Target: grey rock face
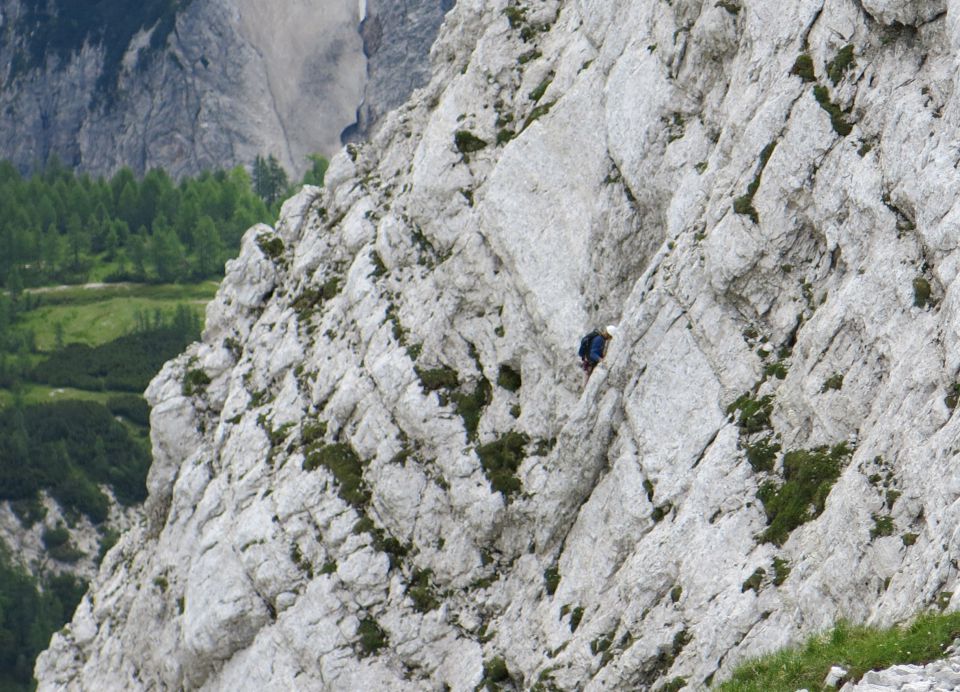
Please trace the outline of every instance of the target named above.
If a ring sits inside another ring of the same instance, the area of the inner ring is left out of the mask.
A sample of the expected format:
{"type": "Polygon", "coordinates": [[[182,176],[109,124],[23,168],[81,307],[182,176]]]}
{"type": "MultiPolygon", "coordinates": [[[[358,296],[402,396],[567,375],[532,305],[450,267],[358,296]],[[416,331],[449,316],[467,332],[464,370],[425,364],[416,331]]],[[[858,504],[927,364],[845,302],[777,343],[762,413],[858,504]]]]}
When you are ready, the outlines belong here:
{"type": "Polygon", "coordinates": [[[364,89],[363,100],[357,111],[357,121],[343,132],[343,141],[357,141],[367,138],[374,126],[384,114],[405,102],[414,89],[424,86],[430,77],[429,50],[446,13],[454,6],[456,0],[408,0],[404,2],[392,2],[388,0],[363,0],[364,11],[360,29],[367,63],[368,80],[364,89]]]}
{"type": "Polygon", "coordinates": [[[932,606],[955,607],[960,556],[960,418],[955,414],[960,355],[956,74],[960,42],[955,2],[931,21],[883,26],[865,5],[847,0],[718,3],[693,0],[549,0],[526,5],[460,0],[433,48],[434,76],[410,103],[387,116],[370,145],[350,147],[332,162],[325,191],[308,188],[287,203],[277,229],[252,228],[210,308],[203,341],[166,366],[150,387],[154,452],[147,514],[110,553],[76,616],[36,664],[41,689],[473,689],[488,676],[572,690],[652,689],[681,677],[695,690],[722,679],[738,662],[820,631],[840,618],[886,626],[932,606]],[[614,320],[621,326],[605,360],[585,386],[574,355],[580,334],[614,320]],[[185,398],[181,380],[196,367],[212,379],[205,391],[185,398]],[[781,515],[784,483],[809,493],[781,515]]]}
{"type": "Polygon", "coordinates": [[[4,126],[0,132],[0,152],[24,168],[43,161],[54,152],[68,164],[93,173],[108,173],[125,164],[140,172],[159,165],[177,176],[209,168],[250,163],[257,154],[274,153],[288,170],[299,173],[307,167],[306,155],[316,152],[331,154],[340,148],[339,133],[354,120],[365,82],[365,62],[357,29],[359,19],[356,1],[344,0],[321,3],[299,0],[271,6],[254,0],[196,0],[177,16],[175,28],[161,52],[146,58],[149,35],[136,36],[127,51],[115,93],[105,94],[96,87],[104,66],[104,50],[88,44],[80,53],[61,59],[51,54],[43,68],[14,72],[12,66],[25,43],[16,33],[22,8],[17,0],[4,0],[0,58],[8,71],[0,95],[4,126]]]}

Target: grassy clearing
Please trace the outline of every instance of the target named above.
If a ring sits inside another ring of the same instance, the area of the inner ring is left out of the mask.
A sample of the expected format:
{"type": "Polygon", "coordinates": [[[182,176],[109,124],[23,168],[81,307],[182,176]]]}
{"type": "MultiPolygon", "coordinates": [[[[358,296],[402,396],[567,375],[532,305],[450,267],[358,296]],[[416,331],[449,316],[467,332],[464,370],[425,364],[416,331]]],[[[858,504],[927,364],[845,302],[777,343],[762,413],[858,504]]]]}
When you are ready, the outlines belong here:
{"type": "Polygon", "coordinates": [[[178,304],[203,305],[215,296],[217,285],[214,281],[199,284],[181,285],[113,285],[100,288],[71,288],[41,293],[43,305],[23,315],[19,328],[34,331],[38,350],[51,353],[56,347],[56,324],[62,325],[64,343],[81,343],[93,346],[103,344],[133,331],[137,324],[137,314],[154,315],[158,310],[165,314],[172,313],[178,304]]]}
{"type": "MultiPolygon", "coordinates": [[[[18,392],[23,404],[28,405],[49,403],[71,399],[76,400],[92,401],[105,405],[110,397],[122,392],[96,391],[90,391],[72,388],[52,387],[31,383],[25,383],[18,392]]],[[[15,394],[9,390],[0,388],[0,408],[12,405],[15,399],[15,394]]]]}
{"type": "Polygon", "coordinates": [[[944,651],[960,634],[960,612],[945,614],[924,614],[908,625],[883,630],[841,623],[826,633],[812,637],[804,644],[743,663],[735,670],[731,679],[715,688],[721,692],[790,692],[802,688],[819,691],[832,665],[840,665],[849,672],[851,679],[858,680],[868,671],[884,669],[897,664],[924,664],[944,657],[944,651]]]}

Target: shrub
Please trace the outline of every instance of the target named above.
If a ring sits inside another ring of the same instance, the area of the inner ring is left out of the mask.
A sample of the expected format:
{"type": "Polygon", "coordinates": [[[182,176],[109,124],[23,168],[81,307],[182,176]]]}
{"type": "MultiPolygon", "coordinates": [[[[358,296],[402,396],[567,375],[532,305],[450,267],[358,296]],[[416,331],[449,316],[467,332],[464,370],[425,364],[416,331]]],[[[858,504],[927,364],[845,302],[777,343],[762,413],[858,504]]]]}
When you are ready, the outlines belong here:
{"type": "Polygon", "coordinates": [[[822,386],[821,393],[831,390],[840,390],[842,387],[844,378],[843,374],[838,372],[829,377],[822,386]]]}
{"type": "Polygon", "coordinates": [[[816,81],[813,62],[809,54],[802,52],[797,58],[793,66],[790,71],[790,74],[798,76],[805,82],[812,82],[816,81]]]}
{"type": "Polygon", "coordinates": [[[849,44],[838,52],[836,56],[826,65],[827,73],[833,84],[835,85],[840,81],[847,70],[856,64],[854,57],[854,46],[849,44]]]}
{"type": "Polygon", "coordinates": [[[69,530],[60,524],[58,527],[45,529],[42,534],[42,541],[45,547],[49,550],[64,545],[69,541],[70,537],[69,530]]]}
{"type": "Polygon", "coordinates": [[[774,575],[772,582],[775,586],[779,586],[783,584],[788,577],[791,571],[788,560],[776,557],[773,560],[774,575]]]}
{"type": "Polygon", "coordinates": [[[439,604],[431,584],[430,579],[432,572],[429,570],[416,570],[411,579],[410,584],[407,590],[407,594],[413,600],[415,610],[425,614],[437,608],[439,604]]]}
{"type": "Polygon", "coordinates": [[[182,391],[185,396],[193,396],[205,390],[205,387],[211,383],[210,377],[202,369],[196,368],[186,370],[182,384],[182,391]]]}
{"type": "Polygon", "coordinates": [[[727,407],[728,416],[739,413],[738,422],[742,434],[753,434],[771,427],[770,417],[773,409],[773,395],[767,395],[755,400],[750,393],[746,393],[727,407]]]}
{"type": "Polygon", "coordinates": [[[334,476],[338,485],[338,493],[343,500],[361,510],[370,500],[370,493],[363,480],[361,460],[349,444],[337,443],[318,447],[310,451],[303,462],[303,470],[312,471],[322,466],[327,468],[334,476]]]}
{"type": "Polygon", "coordinates": [[[517,391],[520,387],[522,382],[520,373],[514,370],[508,365],[501,365],[499,371],[497,382],[499,386],[512,392],[517,391]]]}
{"type": "Polygon", "coordinates": [[[561,578],[558,567],[555,565],[546,569],[544,573],[545,590],[547,594],[551,596],[554,595],[558,587],[561,578]]]}
{"type": "Polygon", "coordinates": [[[387,636],[385,632],[373,618],[368,617],[361,620],[357,630],[359,638],[359,644],[363,655],[370,655],[387,645],[387,636]]]}
{"type": "Polygon", "coordinates": [[[279,237],[273,234],[262,234],[256,237],[257,244],[263,254],[272,260],[276,261],[277,259],[281,258],[284,251],[284,243],[279,237]]]}
{"type": "Polygon", "coordinates": [[[478,447],[476,451],[484,471],[494,491],[500,492],[506,500],[521,489],[521,482],[516,474],[524,458],[524,448],[530,439],[524,434],[512,431],[494,441],[478,447]]]}
{"type": "Polygon", "coordinates": [[[445,366],[432,369],[426,369],[418,367],[414,368],[419,378],[424,389],[429,392],[444,389],[455,389],[459,384],[459,380],[458,373],[452,368],[445,366]]]}
{"type": "Polygon", "coordinates": [[[455,145],[458,151],[462,154],[470,154],[482,150],[487,146],[487,142],[466,130],[459,130],[455,132],[454,139],[455,145]]]}
{"type": "Polygon", "coordinates": [[[746,456],[754,472],[769,472],[773,470],[775,460],[777,455],[781,450],[781,445],[773,442],[773,435],[769,435],[752,444],[745,444],[746,456]]]}

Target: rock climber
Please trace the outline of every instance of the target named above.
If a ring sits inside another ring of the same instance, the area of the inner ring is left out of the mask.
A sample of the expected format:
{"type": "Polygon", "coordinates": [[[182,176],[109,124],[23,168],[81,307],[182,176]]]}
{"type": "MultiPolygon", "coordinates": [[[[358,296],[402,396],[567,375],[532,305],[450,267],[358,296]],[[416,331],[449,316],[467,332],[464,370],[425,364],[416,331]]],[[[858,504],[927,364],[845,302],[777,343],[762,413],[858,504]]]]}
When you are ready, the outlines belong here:
{"type": "Polygon", "coordinates": [[[592,331],[581,339],[579,353],[582,368],[586,374],[587,381],[597,364],[604,358],[608,342],[613,339],[618,329],[616,325],[608,325],[597,330],[592,331]]]}

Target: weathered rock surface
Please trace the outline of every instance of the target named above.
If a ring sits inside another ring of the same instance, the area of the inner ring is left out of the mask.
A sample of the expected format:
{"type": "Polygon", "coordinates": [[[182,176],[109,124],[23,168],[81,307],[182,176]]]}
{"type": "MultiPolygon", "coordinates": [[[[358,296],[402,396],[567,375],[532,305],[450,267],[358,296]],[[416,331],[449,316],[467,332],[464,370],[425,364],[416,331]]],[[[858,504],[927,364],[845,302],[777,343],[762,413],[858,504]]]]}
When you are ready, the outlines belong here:
{"type": "Polygon", "coordinates": [[[366,132],[380,115],[405,99],[427,69],[427,53],[443,14],[435,0],[408,0],[400,8],[377,14],[383,33],[379,54],[371,68],[372,89],[364,96],[367,66],[358,29],[361,18],[356,0],[317,2],[290,0],[280,8],[255,0],[194,0],[178,13],[175,27],[158,53],[148,49],[153,27],[132,37],[115,90],[109,78],[104,89],[105,51],[100,43],[88,41],[78,53],[58,57],[53,45],[43,65],[18,71],[29,50],[22,23],[29,6],[17,0],[0,2],[0,64],[5,65],[0,100],[5,125],[0,133],[0,154],[27,169],[55,153],[71,167],[106,175],[127,164],[139,173],[160,166],[179,176],[205,169],[251,163],[256,155],[276,155],[286,169],[300,175],[308,166],[307,155],[317,152],[330,154],[340,149],[340,133],[356,119],[360,102],[365,99],[364,128],[366,132]]]}
{"type": "Polygon", "coordinates": [[[204,340],[165,368],[149,388],[155,457],[146,518],[114,548],[75,617],[36,664],[41,689],[472,689],[485,678],[521,688],[654,689],[669,680],[702,690],[748,656],[771,651],[844,618],[881,625],[901,621],[930,606],[953,607],[960,554],[960,418],[954,415],[960,359],[956,73],[960,35],[957,4],[806,0],[718,3],[695,0],[551,0],[523,4],[463,0],[450,12],[433,51],[434,77],[411,103],[388,116],[371,145],[352,147],[332,162],[325,190],[307,189],[288,202],[277,229],[252,228],[210,308],[204,340]],[[622,328],[585,389],[573,355],[579,335],[612,320],[622,328]],[[204,392],[185,398],[182,377],[200,367],[212,381],[204,392]]]}
{"type": "Polygon", "coordinates": [[[414,90],[423,86],[429,81],[430,74],[429,51],[445,14],[455,4],[455,0],[421,0],[413,2],[393,2],[389,0],[362,0],[360,33],[363,41],[363,52],[367,59],[367,78],[362,101],[357,110],[357,120],[344,133],[344,141],[359,141],[368,137],[372,129],[385,113],[403,104],[414,90]]]}
{"type": "Polygon", "coordinates": [[[841,687],[841,692],[889,692],[893,691],[926,692],[952,692],[960,688],[960,660],[953,658],[945,660],[933,662],[924,666],[910,665],[895,666],[885,671],[870,671],[856,684],[850,683],[841,687]]]}

